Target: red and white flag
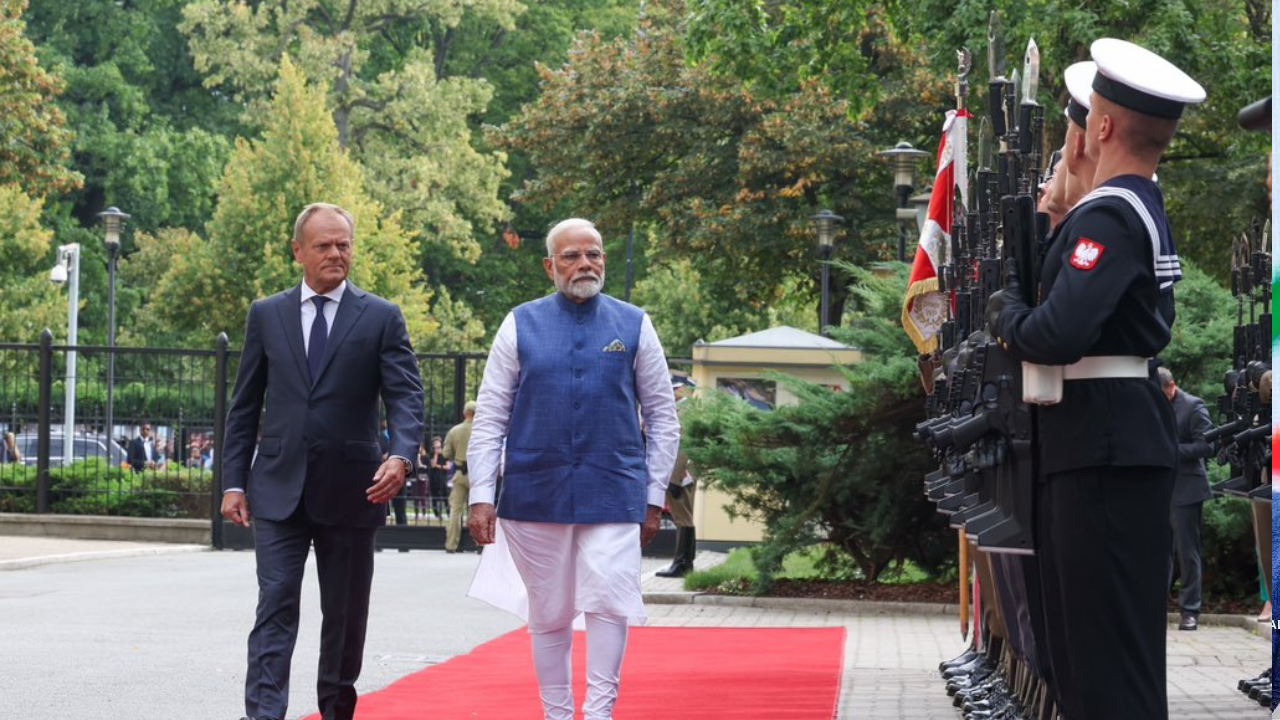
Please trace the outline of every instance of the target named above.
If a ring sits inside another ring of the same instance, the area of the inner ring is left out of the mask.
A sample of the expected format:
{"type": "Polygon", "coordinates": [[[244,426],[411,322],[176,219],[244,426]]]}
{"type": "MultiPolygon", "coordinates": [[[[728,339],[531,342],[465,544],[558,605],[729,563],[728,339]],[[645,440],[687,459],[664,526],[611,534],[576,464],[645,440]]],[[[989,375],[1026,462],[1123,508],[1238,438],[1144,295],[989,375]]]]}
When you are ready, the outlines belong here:
{"type": "MultiPolygon", "coordinates": [[[[912,269],[902,314],[903,327],[921,354],[933,353],[938,347],[938,334],[947,316],[948,300],[939,290],[937,269],[949,259],[950,234],[955,208],[955,187],[960,185],[963,195],[967,195],[967,110],[947,111],[938,151],[937,170],[926,222],[922,229],[912,269]]],[[[967,196],[960,200],[967,204],[967,196]]]]}

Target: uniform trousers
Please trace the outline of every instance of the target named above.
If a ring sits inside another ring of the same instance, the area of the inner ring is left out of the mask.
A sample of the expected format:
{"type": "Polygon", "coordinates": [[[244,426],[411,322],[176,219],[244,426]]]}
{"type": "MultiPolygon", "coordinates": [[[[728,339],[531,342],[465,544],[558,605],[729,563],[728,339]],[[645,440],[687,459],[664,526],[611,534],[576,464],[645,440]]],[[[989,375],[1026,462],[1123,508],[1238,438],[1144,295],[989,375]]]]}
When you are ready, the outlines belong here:
{"type": "Polygon", "coordinates": [[[1051,474],[1044,479],[1037,501],[1037,546],[1052,671],[1064,720],[1167,720],[1166,659],[1166,591],[1171,528],[1168,519],[1173,485],[1174,469],[1142,467],[1093,467],[1051,474]]]}
{"type": "Polygon", "coordinates": [[[464,519],[469,509],[469,496],[470,484],[468,474],[460,472],[456,472],[453,478],[453,486],[449,496],[450,514],[446,530],[446,540],[445,547],[447,551],[456,551],[459,547],[464,519]]]}

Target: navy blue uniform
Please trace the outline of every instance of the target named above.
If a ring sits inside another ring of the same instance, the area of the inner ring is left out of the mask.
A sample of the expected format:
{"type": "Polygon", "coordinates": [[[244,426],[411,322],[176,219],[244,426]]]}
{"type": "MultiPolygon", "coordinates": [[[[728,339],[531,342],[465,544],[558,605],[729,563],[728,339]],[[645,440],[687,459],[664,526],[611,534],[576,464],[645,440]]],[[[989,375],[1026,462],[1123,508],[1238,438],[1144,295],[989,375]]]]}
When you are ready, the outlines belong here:
{"type": "MultiPolygon", "coordinates": [[[[1069,720],[1165,720],[1167,716],[1165,657],[1167,566],[1171,532],[1168,520],[1177,456],[1173,410],[1152,377],[1065,380],[1061,403],[1037,409],[1039,474],[1036,498],[1035,537],[1049,633],[1049,656],[1063,714],[1069,720]]],[[[1062,220],[1045,258],[1036,307],[1009,297],[992,328],[1016,358],[1033,363],[1063,365],[1091,356],[1156,356],[1169,342],[1175,314],[1172,285],[1181,276],[1159,188],[1148,179],[1131,175],[1106,181],[1062,220]],[[1137,210],[1120,195],[1136,197],[1143,210],[1137,210]]]]}

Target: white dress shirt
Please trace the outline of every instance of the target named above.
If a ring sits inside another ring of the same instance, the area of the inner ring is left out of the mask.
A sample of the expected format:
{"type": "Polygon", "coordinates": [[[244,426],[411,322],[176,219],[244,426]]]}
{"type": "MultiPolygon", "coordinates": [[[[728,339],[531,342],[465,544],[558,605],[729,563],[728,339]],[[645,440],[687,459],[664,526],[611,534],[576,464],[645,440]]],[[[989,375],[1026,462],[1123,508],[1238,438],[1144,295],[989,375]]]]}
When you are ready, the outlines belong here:
{"type": "MultiPolygon", "coordinates": [[[[309,287],[304,280],[301,284],[301,291],[300,296],[302,332],[305,352],[309,352],[310,332],[316,316],[315,304],[310,299],[319,294],[309,287]]],[[[344,279],[337,287],[322,295],[331,301],[324,304],[324,311],[326,323],[326,334],[332,331],[333,323],[336,316],[337,308],[345,292],[347,283],[344,279]]]]}
{"type": "MultiPolygon", "coordinates": [[[[494,339],[477,399],[477,407],[468,453],[468,467],[471,484],[469,504],[494,503],[497,477],[518,385],[520,369],[515,314],[508,313],[494,339]]],[[[634,367],[636,390],[646,436],[646,458],[648,473],[647,504],[659,507],[664,506],[666,489],[679,446],[680,432],[669,371],[664,352],[647,313],[642,320],[634,367]]]]}

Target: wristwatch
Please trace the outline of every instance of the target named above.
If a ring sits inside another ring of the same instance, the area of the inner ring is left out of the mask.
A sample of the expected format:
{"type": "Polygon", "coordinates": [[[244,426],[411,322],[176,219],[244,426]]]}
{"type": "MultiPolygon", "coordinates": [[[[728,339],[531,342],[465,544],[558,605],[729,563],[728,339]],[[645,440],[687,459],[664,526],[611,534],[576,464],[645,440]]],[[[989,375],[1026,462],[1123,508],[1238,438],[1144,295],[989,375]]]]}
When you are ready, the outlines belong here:
{"type": "Polygon", "coordinates": [[[402,457],[397,458],[403,463],[405,472],[405,478],[411,477],[414,471],[414,466],[412,462],[406,458],[402,457]]]}

